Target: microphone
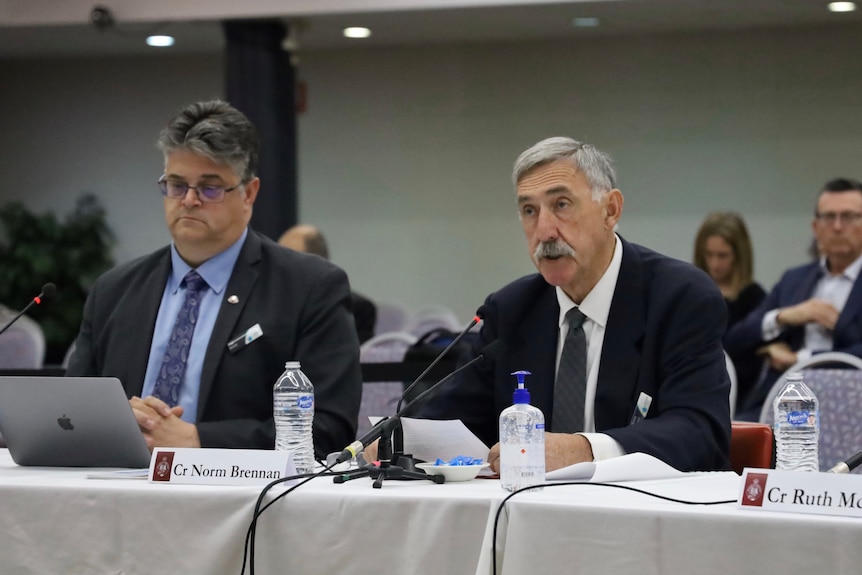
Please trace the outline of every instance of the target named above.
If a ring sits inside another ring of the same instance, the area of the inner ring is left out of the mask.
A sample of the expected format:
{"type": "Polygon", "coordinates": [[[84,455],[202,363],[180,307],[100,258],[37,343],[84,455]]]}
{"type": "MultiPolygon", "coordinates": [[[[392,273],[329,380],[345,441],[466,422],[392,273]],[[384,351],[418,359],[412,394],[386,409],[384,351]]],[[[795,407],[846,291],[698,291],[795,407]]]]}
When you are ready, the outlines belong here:
{"type": "Polygon", "coordinates": [[[857,467],[862,463],[862,450],[849,458],[846,461],[840,462],[830,469],[829,468],[828,473],[844,474],[848,473],[857,467]]]}
{"type": "Polygon", "coordinates": [[[41,293],[33,298],[15,317],[5,324],[5,325],[0,331],[0,335],[8,329],[23,315],[33,306],[41,304],[44,301],[54,296],[56,292],[56,288],[55,284],[50,282],[43,285],[41,293]]]}
{"type": "Polygon", "coordinates": [[[396,406],[396,412],[400,412],[403,401],[409,392],[436,366],[438,362],[442,360],[454,346],[458,344],[465,335],[486,315],[487,309],[487,305],[483,304],[477,311],[473,319],[461,333],[444,349],[437,356],[425,370],[420,375],[416,377],[414,381],[405,388],[396,406]]]}
{"type": "Polygon", "coordinates": [[[449,381],[459,373],[479,362],[487,360],[494,360],[503,355],[506,349],[506,344],[502,340],[498,339],[483,347],[478,355],[433,384],[392,416],[383,418],[361,437],[347,446],[335,460],[335,464],[339,464],[349,460],[362,451],[368,444],[381,437],[384,428],[389,420],[401,417],[426,398],[443,384],[449,381]]]}

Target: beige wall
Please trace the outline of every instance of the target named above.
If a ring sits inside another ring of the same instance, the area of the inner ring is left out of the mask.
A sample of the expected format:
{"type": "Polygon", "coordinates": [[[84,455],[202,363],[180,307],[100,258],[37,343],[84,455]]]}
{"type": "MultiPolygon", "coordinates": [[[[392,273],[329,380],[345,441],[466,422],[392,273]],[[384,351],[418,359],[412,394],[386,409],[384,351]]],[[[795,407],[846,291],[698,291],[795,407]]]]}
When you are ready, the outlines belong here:
{"type": "MultiPolygon", "coordinates": [[[[515,155],[536,141],[549,135],[571,135],[593,143],[614,155],[626,203],[620,229],[625,238],[689,260],[692,238],[704,214],[716,208],[742,211],[753,235],[757,278],[769,288],[784,268],[805,260],[814,195],[823,181],[838,175],[862,178],[862,59],[862,39],[854,28],[825,28],[668,35],[569,41],[301,53],[300,76],[308,85],[308,110],[299,120],[301,212],[303,220],[320,225],[329,238],[333,259],[348,271],[355,288],[377,300],[397,300],[414,307],[426,303],[447,303],[466,319],[490,291],[531,269],[516,216],[509,174],[515,155]]],[[[154,184],[162,162],[152,143],[165,120],[187,101],[221,94],[223,81],[220,57],[190,56],[100,60],[0,62],[0,200],[19,198],[33,205],[66,210],[77,192],[91,190],[103,195],[120,242],[116,255],[123,261],[166,243],[160,200],[154,184]]]]}

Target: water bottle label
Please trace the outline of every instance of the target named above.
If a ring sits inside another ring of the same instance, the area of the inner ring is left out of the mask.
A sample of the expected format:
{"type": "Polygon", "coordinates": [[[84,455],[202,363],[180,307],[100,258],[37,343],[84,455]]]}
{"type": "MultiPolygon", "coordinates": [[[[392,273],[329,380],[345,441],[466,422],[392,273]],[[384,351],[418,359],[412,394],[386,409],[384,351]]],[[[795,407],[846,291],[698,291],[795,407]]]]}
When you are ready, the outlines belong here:
{"type": "MultiPolygon", "coordinates": [[[[813,421],[809,422],[809,411],[805,410],[806,411],[791,411],[787,413],[787,422],[793,426],[797,426],[806,425],[810,423],[812,425],[816,423],[813,421]]],[[[814,417],[812,413],[810,417],[814,417]]]]}
{"type": "Polygon", "coordinates": [[[314,396],[304,395],[306,396],[300,396],[297,400],[297,404],[300,409],[309,409],[313,407],[314,401],[314,396]]]}

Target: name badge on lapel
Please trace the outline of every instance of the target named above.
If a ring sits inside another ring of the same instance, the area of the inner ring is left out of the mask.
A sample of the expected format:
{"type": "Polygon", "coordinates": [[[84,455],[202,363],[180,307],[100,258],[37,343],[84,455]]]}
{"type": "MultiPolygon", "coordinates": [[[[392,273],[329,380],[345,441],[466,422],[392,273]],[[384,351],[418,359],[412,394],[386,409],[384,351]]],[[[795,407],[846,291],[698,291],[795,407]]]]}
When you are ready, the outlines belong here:
{"type": "Polygon", "coordinates": [[[255,324],[244,333],[236,338],[228,342],[227,347],[231,353],[235,353],[243,348],[263,335],[263,331],[259,324],[255,324]]]}
{"type": "Polygon", "coordinates": [[[652,401],[652,397],[642,391],[639,396],[638,401],[631,418],[630,425],[637,423],[646,418],[652,401]]]}

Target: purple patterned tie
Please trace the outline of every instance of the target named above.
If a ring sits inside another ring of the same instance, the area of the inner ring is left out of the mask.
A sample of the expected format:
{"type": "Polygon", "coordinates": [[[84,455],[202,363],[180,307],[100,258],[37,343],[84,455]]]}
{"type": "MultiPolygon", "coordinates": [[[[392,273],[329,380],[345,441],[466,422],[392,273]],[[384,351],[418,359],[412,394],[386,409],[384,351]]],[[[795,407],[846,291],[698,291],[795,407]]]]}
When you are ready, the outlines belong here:
{"type": "Polygon", "coordinates": [[[153,395],[162,400],[170,406],[176,406],[179,402],[179,394],[183,381],[191,343],[197,319],[203,292],[208,288],[208,284],[195,270],[191,270],[184,278],[181,283],[181,287],[185,286],[185,298],[176,319],[155,384],[153,395]]]}

